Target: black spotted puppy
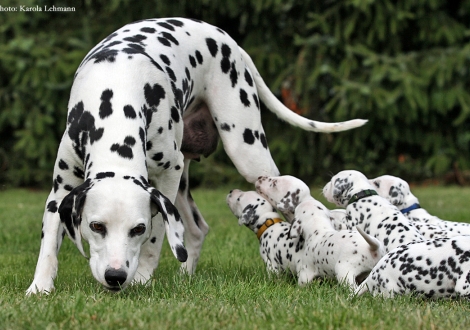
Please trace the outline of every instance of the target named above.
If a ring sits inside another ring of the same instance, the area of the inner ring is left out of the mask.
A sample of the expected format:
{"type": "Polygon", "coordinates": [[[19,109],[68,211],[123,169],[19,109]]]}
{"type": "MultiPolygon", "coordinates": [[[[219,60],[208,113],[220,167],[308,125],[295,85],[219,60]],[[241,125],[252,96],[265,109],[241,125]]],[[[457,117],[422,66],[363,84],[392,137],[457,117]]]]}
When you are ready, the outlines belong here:
{"type": "Polygon", "coordinates": [[[470,236],[458,236],[451,238],[446,238],[410,243],[399,247],[391,251],[383,258],[379,262],[366,279],[355,292],[358,296],[368,292],[375,296],[381,295],[388,298],[398,295],[411,293],[430,298],[449,297],[461,297],[470,298],[470,236]]]}
{"type": "Polygon", "coordinates": [[[323,194],[329,202],[333,203],[340,207],[345,207],[348,215],[348,220],[351,226],[357,226],[373,236],[383,242],[387,252],[401,245],[412,242],[423,241],[424,237],[421,234],[413,225],[408,218],[403,215],[397,208],[384,198],[378,195],[374,188],[365,175],[360,172],[352,170],[338,172],[323,189],[323,194]]]}
{"type": "Polygon", "coordinates": [[[301,254],[302,268],[299,274],[299,284],[303,285],[310,282],[316,278],[336,278],[339,282],[343,282],[353,290],[362,282],[385,253],[383,245],[379,240],[365,233],[358,227],[358,231],[344,230],[336,231],[330,219],[330,211],[320,202],[311,197],[298,205],[295,212],[295,219],[293,223],[290,236],[294,238],[302,236],[305,240],[305,246],[301,254]]]}
{"type": "Polygon", "coordinates": [[[253,191],[243,191],[236,189],[229,193],[226,200],[229,207],[238,220],[239,225],[244,225],[251,229],[257,236],[260,241],[260,253],[269,273],[279,273],[287,271],[297,276],[301,268],[300,258],[300,254],[303,247],[303,240],[299,238],[289,238],[289,232],[292,226],[288,223],[280,219],[279,215],[267,201],[260,195],[253,191]]]}
{"type": "MultiPolygon", "coordinates": [[[[301,180],[293,176],[287,175],[281,176],[263,176],[259,177],[255,184],[257,192],[269,201],[277,210],[283,214],[287,221],[292,222],[294,220],[296,207],[302,202],[311,198],[310,188],[301,180]]],[[[343,209],[330,210],[331,220],[336,230],[352,229],[345,220],[346,214],[343,209]]]]}
{"type": "Polygon", "coordinates": [[[379,195],[387,199],[409,218],[418,230],[428,239],[450,237],[465,235],[470,235],[470,223],[454,222],[441,219],[428,213],[425,209],[421,207],[418,199],[411,191],[408,183],[404,179],[389,175],[384,175],[370,180],[379,195]]]}
{"type": "Polygon", "coordinates": [[[278,211],[282,213],[289,222],[292,222],[294,218],[295,209],[299,203],[306,199],[310,199],[311,196],[309,187],[299,179],[289,175],[285,175],[283,176],[263,176],[259,177],[255,184],[257,192],[268,200],[278,211]]]}

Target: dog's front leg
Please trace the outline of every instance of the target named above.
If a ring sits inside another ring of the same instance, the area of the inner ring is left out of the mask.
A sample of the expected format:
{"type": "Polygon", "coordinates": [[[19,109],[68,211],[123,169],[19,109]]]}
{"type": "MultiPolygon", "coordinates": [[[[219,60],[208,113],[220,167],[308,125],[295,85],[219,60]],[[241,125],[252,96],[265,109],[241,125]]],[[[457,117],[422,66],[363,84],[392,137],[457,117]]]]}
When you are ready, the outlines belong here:
{"type": "Polygon", "coordinates": [[[46,203],[46,208],[43,219],[42,236],[40,250],[37,264],[33,281],[32,283],[26,292],[27,295],[41,293],[49,294],[54,289],[54,280],[57,274],[58,266],[58,261],[57,256],[61,245],[64,232],[57,209],[55,206],[54,195],[52,191],[46,203]]]}
{"type": "Polygon", "coordinates": [[[194,274],[200,255],[204,240],[209,231],[209,227],[199,210],[192,197],[189,188],[189,167],[191,160],[189,159],[185,159],[184,164],[184,169],[175,203],[175,204],[183,220],[185,231],[184,236],[185,246],[188,252],[188,258],[186,262],[182,263],[181,268],[181,272],[189,274],[194,274]]]}
{"type": "MultiPolygon", "coordinates": [[[[172,210],[161,210],[152,220],[152,231],[149,239],[142,245],[139,258],[139,264],[134,278],[134,282],[146,283],[150,278],[157,267],[159,262],[162,245],[166,231],[166,227],[161,212],[171,212],[165,216],[174,220],[176,209],[172,210]]],[[[182,153],[178,153],[177,158],[175,162],[175,166],[164,171],[158,176],[150,176],[151,181],[156,184],[156,188],[163,194],[169,203],[174,203],[178,190],[178,188],[184,165],[182,153]]],[[[174,235],[167,237],[170,245],[174,244],[174,235]]],[[[181,232],[181,242],[183,239],[183,232],[181,232]]],[[[171,223],[167,225],[171,228],[171,223]]],[[[165,207],[171,207],[169,204],[165,207]]],[[[167,220],[167,223],[172,222],[167,220]]]]}

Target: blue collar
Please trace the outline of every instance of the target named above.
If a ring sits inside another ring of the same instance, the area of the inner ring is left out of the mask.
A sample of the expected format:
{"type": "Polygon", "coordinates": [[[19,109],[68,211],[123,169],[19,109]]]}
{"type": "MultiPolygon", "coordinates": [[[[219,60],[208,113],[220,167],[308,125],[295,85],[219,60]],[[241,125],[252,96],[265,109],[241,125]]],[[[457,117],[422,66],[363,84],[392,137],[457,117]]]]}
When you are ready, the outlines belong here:
{"type": "Polygon", "coordinates": [[[420,208],[421,208],[419,204],[417,203],[414,204],[407,208],[401,210],[402,213],[404,214],[408,213],[413,210],[420,208]]]}

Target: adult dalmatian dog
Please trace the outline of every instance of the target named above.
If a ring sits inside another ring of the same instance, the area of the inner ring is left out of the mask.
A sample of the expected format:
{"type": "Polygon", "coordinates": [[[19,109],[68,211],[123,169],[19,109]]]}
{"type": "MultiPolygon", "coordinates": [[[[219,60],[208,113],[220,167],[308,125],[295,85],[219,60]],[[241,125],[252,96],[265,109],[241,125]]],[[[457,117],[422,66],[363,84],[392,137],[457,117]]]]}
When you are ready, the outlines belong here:
{"type": "Polygon", "coordinates": [[[81,63],[75,75],[68,106],[67,126],[59,147],[53,175],[53,187],[47,200],[43,220],[41,247],[33,281],[26,294],[52,292],[58,267],[57,257],[65,231],[84,255],[81,239],[88,241],[90,250],[90,266],[95,279],[110,290],[121,290],[134,281],[143,283],[147,282],[158,264],[165,229],[173,252],[188,273],[194,273],[208,226],[190,196],[188,181],[189,162],[214,152],[220,135],[225,150],[242,176],[252,183],[260,176],[280,174],[270,154],[260,117],[260,100],[282,120],[306,130],[318,132],[337,132],[361,126],[367,121],[359,119],[341,123],[320,123],[296,115],[281,104],[266,86],[248,55],[224,31],[201,21],[179,18],[145,20],[129,24],[111,34],[91,50],[81,63]]]}

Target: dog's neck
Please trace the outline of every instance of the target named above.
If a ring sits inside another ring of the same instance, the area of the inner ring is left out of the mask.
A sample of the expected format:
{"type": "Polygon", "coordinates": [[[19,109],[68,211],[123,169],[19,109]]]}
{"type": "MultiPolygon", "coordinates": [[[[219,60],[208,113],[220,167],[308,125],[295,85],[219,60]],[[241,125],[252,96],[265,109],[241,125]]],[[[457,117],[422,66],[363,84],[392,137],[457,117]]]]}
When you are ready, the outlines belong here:
{"type": "Polygon", "coordinates": [[[267,212],[258,218],[256,222],[248,226],[259,238],[263,234],[261,233],[260,235],[260,230],[264,232],[266,229],[273,225],[274,225],[282,220],[277,212],[267,212]],[[281,220],[279,221],[274,221],[276,222],[271,224],[268,220],[270,219],[272,220],[277,219],[281,220]],[[268,224],[265,223],[268,221],[268,224]]]}
{"type": "Polygon", "coordinates": [[[422,208],[420,207],[418,198],[411,193],[409,193],[404,200],[404,202],[397,208],[405,214],[417,209],[418,209],[422,208]]]}
{"type": "MultiPolygon", "coordinates": [[[[136,136],[135,132],[139,132],[139,121],[135,121],[131,124],[127,124],[120,128],[118,132],[119,138],[114,134],[105,134],[101,137],[96,139],[92,142],[90,137],[83,141],[81,139],[75,149],[77,156],[81,159],[83,166],[82,170],[85,179],[94,177],[97,173],[108,172],[122,173],[126,175],[141,176],[148,176],[148,168],[154,164],[145,161],[147,152],[141,145],[142,143],[136,136]],[[105,150],[104,146],[109,146],[105,150]]],[[[87,133],[91,136],[94,131],[95,127],[88,127],[87,133]]]]}
{"type": "Polygon", "coordinates": [[[362,190],[352,195],[348,202],[348,205],[356,202],[364,198],[365,198],[378,195],[376,191],[372,189],[364,189],[366,190],[362,190]]]}

